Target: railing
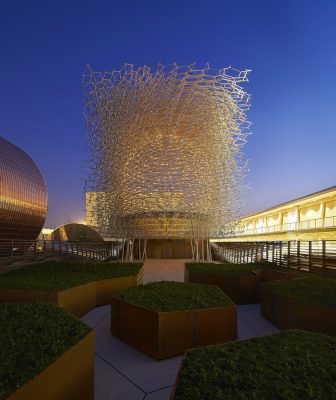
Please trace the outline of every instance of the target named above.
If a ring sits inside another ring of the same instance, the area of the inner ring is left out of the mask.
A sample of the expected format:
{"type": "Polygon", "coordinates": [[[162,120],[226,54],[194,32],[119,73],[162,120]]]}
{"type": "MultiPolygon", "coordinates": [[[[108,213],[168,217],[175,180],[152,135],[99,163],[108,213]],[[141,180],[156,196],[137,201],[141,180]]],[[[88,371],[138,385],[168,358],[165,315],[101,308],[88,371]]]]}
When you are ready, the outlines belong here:
{"type": "Polygon", "coordinates": [[[35,241],[11,240],[0,240],[0,265],[4,265],[23,264],[51,260],[66,261],[89,262],[101,261],[120,258],[123,242],[118,241],[100,242],[82,242],[47,240],[35,241]]]}
{"type": "Polygon", "coordinates": [[[238,264],[264,261],[273,262],[285,267],[295,268],[312,272],[335,276],[336,278],[336,241],[273,241],[269,242],[222,242],[212,243],[214,255],[216,259],[238,264]]]}
{"type": "Polygon", "coordinates": [[[298,222],[294,222],[277,225],[272,225],[253,228],[239,227],[235,231],[227,233],[226,237],[235,237],[252,235],[261,234],[284,232],[291,231],[308,230],[313,229],[336,228],[336,217],[328,217],[322,218],[309,220],[298,222]]]}

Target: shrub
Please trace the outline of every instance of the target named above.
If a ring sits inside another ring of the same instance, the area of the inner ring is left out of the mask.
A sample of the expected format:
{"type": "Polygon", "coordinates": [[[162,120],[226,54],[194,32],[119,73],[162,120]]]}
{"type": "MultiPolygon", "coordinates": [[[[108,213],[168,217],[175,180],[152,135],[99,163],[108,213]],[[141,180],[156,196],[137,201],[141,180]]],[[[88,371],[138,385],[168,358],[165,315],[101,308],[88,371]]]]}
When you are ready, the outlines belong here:
{"type": "Polygon", "coordinates": [[[196,350],[188,351],[183,363],[176,387],[175,400],[202,400],[206,399],[217,400],[260,400],[283,400],[312,399],[328,400],[336,398],[336,364],[335,360],[336,338],[321,334],[293,330],[259,338],[219,345],[196,350]]]}
{"type": "Polygon", "coordinates": [[[0,366],[0,399],[5,399],[13,392],[40,373],[50,364],[83,338],[90,332],[90,328],[65,311],[52,304],[30,304],[2,303],[0,307],[0,341],[1,345],[0,366]]]}
{"type": "Polygon", "coordinates": [[[254,270],[258,269],[269,270],[275,270],[279,271],[288,272],[298,273],[298,270],[290,268],[281,267],[274,263],[268,263],[256,263],[240,264],[224,263],[220,264],[210,263],[186,263],[186,266],[189,271],[195,273],[204,273],[218,276],[231,277],[240,277],[249,274],[254,270]]]}
{"type": "Polygon", "coordinates": [[[159,312],[166,311],[182,311],[196,309],[202,309],[235,305],[225,293],[215,286],[199,284],[165,281],[152,283],[132,288],[127,289],[118,295],[118,298],[124,301],[141,306],[148,309],[159,312]]]}
{"type": "Polygon", "coordinates": [[[140,263],[92,263],[60,262],[50,261],[45,263],[35,264],[2,274],[0,274],[0,288],[23,289],[53,291],[59,291],[94,281],[125,276],[136,275],[142,266],[140,263]]]}
{"type": "Polygon", "coordinates": [[[336,280],[317,276],[303,278],[302,279],[287,281],[279,281],[281,280],[265,283],[262,286],[268,288],[274,292],[288,297],[298,304],[320,308],[326,308],[336,310],[336,280]]]}

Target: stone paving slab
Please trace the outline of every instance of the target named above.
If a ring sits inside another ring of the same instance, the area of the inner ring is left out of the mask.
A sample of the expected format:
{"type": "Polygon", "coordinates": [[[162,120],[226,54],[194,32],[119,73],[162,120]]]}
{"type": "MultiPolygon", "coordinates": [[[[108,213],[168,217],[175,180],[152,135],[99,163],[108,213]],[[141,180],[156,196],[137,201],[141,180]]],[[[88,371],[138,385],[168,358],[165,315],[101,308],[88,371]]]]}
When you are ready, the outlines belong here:
{"type": "Polygon", "coordinates": [[[93,329],[94,328],[107,317],[110,316],[111,309],[111,305],[107,305],[103,306],[97,307],[88,313],[81,317],[81,320],[93,329]]]}
{"type": "Polygon", "coordinates": [[[240,333],[242,334],[245,325],[247,325],[255,332],[255,336],[263,336],[269,334],[275,333],[281,331],[277,327],[264,318],[261,314],[261,308],[260,303],[253,303],[255,304],[241,305],[237,306],[238,316],[240,320],[240,333]]]}
{"type": "Polygon", "coordinates": [[[240,340],[245,340],[258,336],[258,333],[254,330],[252,326],[251,326],[247,323],[238,315],[237,321],[238,327],[238,332],[237,339],[240,340]]]}
{"type": "Polygon", "coordinates": [[[129,400],[142,400],[146,394],[142,390],[138,388],[131,382],[112,367],[107,362],[96,355],[95,358],[95,388],[94,395],[96,400],[114,400],[118,399],[129,400]]]}
{"type": "Polygon", "coordinates": [[[173,386],[169,386],[169,387],[147,394],[144,399],[147,400],[169,400],[169,399],[173,386]]]}

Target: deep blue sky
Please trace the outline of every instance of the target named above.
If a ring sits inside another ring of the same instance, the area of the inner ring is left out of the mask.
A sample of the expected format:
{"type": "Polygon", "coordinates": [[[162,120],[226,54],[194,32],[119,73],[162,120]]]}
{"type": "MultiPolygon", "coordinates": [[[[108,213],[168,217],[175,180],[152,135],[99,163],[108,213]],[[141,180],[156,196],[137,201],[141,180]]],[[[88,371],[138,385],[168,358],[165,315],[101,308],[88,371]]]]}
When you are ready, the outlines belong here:
{"type": "Polygon", "coordinates": [[[335,184],[336,148],[336,1],[283,0],[279,1],[210,1],[187,0],[151,1],[146,0],[104,1],[11,1],[0,2],[0,134],[29,153],[41,170],[47,182],[49,194],[49,211],[46,226],[56,226],[65,222],[82,220],[84,216],[81,169],[85,155],[81,77],[87,62],[96,70],[118,69],[124,62],[140,65],[154,65],[159,62],[185,64],[196,61],[199,66],[208,62],[215,67],[233,66],[241,69],[248,68],[253,70],[246,88],[252,95],[252,107],[248,117],[253,124],[245,152],[250,161],[250,195],[241,214],[246,214],[335,184]]]}

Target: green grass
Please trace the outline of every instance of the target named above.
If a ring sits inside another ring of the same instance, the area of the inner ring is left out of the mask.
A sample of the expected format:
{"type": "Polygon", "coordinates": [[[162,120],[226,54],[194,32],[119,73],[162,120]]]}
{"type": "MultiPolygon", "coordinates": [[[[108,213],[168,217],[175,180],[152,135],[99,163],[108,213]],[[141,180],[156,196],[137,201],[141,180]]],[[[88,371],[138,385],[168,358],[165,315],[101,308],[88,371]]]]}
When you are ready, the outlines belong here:
{"type": "Polygon", "coordinates": [[[166,311],[180,311],[196,309],[202,309],[235,305],[228,296],[223,293],[223,291],[215,286],[199,284],[164,281],[139,286],[134,288],[127,289],[118,295],[120,299],[130,303],[138,305],[157,312],[166,311]]]}
{"type": "Polygon", "coordinates": [[[58,291],[90,282],[117,277],[136,275],[142,266],[142,264],[138,263],[62,263],[52,261],[24,267],[20,269],[2,274],[0,274],[0,288],[26,289],[30,290],[53,291],[58,291]]]}
{"type": "Polygon", "coordinates": [[[5,399],[13,392],[25,383],[40,373],[50,364],[89,333],[90,329],[79,320],[63,310],[52,304],[30,304],[4,303],[0,305],[0,342],[1,346],[0,361],[0,400],[5,399]]]}
{"type": "Polygon", "coordinates": [[[327,400],[336,399],[336,363],[335,359],[336,347],[336,338],[321,334],[293,330],[259,338],[236,342],[189,351],[184,361],[177,385],[175,400],[300,400],[327,400]]]}
{"type": "Polygon", "coordinates": [[[265,283],[262,286],[270,289],[276,293],[288,297],[298,304],[321,308],[336,310],[336,280],[331,278],[327,278],[316,276],[312,277],[307,277],[303,279],[299,279],[290,281],[276,281],[265,283]]]}
{"type": "Polygon", "coordinates": [[[254,269],[274,270],[288,272],[298,273],[298,271],[290,268],[279,267],[278,265],[272,263],[268,263],[263,263],[236,264],[228,263],[219,264],[211,263],[186,263],[186,266],[190,272],[202,274],[203,273],[219,276],[230,277],[241,277],[250,274],[254,269]]]}

